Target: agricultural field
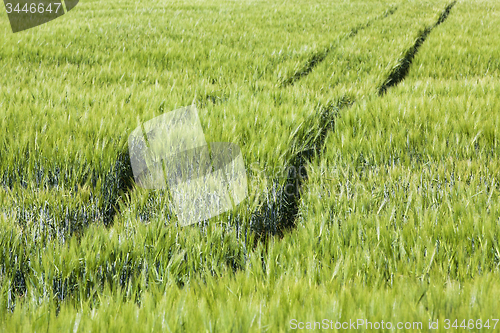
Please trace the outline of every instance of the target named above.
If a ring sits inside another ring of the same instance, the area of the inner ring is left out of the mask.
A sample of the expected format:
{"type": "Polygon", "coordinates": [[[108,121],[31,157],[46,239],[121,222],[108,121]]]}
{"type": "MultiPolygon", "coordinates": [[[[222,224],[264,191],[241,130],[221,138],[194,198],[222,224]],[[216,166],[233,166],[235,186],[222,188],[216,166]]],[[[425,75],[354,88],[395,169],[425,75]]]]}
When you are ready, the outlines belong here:
{"type": "Polygon", "coordinates": [[[466,0],[236,1],[82,1],[65,16],[28,30],[13,34],[6,13],[0,16],[0,330],[7,332],[240,332],[334,331],[347,330],[341,323],[357,322],[354,331],[500,331],[497,308],[500,297],[500,48],[500,3],[487,0],[466,0]],[[167,190],[142,189],[134,182],[127,139],[136,126],[164,113],[195,104],[207,142],[232,142],[240,146],[248,177],[248,197],[233,210],[184,228],[178,222],[167,190]]]}

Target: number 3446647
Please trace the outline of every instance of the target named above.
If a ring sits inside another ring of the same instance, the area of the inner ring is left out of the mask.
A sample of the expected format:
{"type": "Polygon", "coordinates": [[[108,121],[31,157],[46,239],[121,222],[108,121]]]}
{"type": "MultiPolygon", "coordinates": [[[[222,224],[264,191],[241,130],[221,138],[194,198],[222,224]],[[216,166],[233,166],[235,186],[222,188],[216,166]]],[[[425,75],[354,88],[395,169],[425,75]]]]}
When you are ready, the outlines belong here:
{"type": "Polygon", "coordinates": [[[475,320],[473,319],[465,320],[465,319],[461,321],[457,319],[453,321],[449,319],[445,319],[444,324],[444,328],[448,330],[449,329],[471,329],[469,330],[476,329],[495,329],[499,320],[500,319],[487,319],[485,322],[480,319],[475,320]]]}
{"type": "Polygon", "coordinates": [[[28,14],[29,13],[34,14],[38,13],[41,14],[46,12],[51,13],[58,13],[61,7],[61,3],[46,3],[48,4],[40,3],[29,3],[31,4],[25,3],[20,5],[19,3],[15,4],[10,3],[6,3],[6,9],[9,14],[13,12],[20,13],[18,14],[24,13],[28,14]]]}

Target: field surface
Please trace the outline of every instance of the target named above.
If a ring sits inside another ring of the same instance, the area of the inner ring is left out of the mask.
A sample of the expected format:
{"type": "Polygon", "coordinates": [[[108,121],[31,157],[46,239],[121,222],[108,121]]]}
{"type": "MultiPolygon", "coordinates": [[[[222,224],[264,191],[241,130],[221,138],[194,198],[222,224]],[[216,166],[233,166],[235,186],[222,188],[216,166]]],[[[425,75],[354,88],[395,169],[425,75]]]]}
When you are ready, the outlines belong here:
{"type": "Polygon", "coordinates": [[[346,329],[361,331],[499,331],[500,267],[500,3],[484,0],[301,1],[297,0],[103,1],[82,0],[74,9],[58,19],[22,32],[12,33],[6,12],[0,15],[0,331],[11,332],[240,332],[335,331],[346,329]],[[240,145],[248,176],[248,197],[232,210],[195,225],[180,227],[167,190],[146,190],[133,181],[127,138],[140,124],[164,113],[195,103],[207,142],[231,142],[240,145]]]}

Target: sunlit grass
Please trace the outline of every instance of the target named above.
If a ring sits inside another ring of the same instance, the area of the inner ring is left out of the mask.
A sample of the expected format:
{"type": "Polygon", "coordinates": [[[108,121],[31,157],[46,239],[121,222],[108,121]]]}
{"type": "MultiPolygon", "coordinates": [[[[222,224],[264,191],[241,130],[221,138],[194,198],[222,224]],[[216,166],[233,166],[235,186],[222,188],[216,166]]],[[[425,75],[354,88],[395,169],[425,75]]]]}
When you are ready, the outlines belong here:
{"type": "Polygon", "coordinates": [[[494,318],[499,293],[500,233],[499,97],[497,49],[499,7],[490,1],[458,2],[445,22],[436,27],[416,54],[407,77],[380,97],[377,90],[423,29],[434,24],[449,1],[237,2],[218,1],[177,1],[148,3],[124,1],[105,3],[86,0],[64,17],[22,33],[11,34],[6,16],[0,20],[0,63],[4,68],[0,77],[0,207],[0,320],[5,331],[271,331],[289,331],[292,318],[303,322],[324,320],[421,321],[425,332],[429,320],[494,318]],[[162,113],[195,103],[208,142],[232,142],[240,145],[249,176],[249,197],[233,210],[196,225],[180,228],[166,192],[140,189],[130,181],[127,140],[132,129],[162,113]],[[285,205],[279,191],[287,179],[288,168],[300,162],[307,170],[307,178],[301,185],[294,228],[261,239],[251,223],[257,209],[266,208],[266,228],[276,228],[285,205]]]}

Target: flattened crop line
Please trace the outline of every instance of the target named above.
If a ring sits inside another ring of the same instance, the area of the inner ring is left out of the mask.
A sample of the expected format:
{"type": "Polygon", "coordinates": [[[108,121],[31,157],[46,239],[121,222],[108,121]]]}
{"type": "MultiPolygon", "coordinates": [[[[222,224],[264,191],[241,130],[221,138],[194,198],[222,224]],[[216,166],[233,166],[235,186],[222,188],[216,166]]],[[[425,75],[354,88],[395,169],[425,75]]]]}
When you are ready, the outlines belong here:
{"type": "MultiPolygon", "coordinates": [[[[292,85],[297,81],[303,77],[307,76],[317,65],[321,63],[334,48],[335,47],[331,46],[323,50],[312,55],[302,68],[296,72],[290,77],[286,79],[281,82],[281,87],[292,85]]],[[[385,18],[394,13],[397,9],[397,7],[392,7],[387,10],[381,15],[365,23],[351,29],[349,33],[339,38],[338,43],[342,41],[356,36],[358,32],[364,29],[369,27],[374,21],[385,18]]]]}
{"type": "Polygon", "coordinates": [[[457,1],[455,0],[446,7],[444,11],[440,14],[440,16],[438,20],[433,27],[434,28],[441,24],[442,23],[446,20],[451,10],[456,3],[457,1]]]}
{"type": "Polygon", "coordinates": [[[292,140],[291,154],[292,158],[285,169],[288,172],[285,184],[279,179],[273,179],[271,188],[267,190],[271,197],[270,199],[268,195],[266,201],[256,210],[252,214],[250,221],[250,229],[256,236],[254,239],[256,245],[259,240],[264,241],[271,235],[275,235],[282,237],[285,231],[295,226],[301,197],[301,188],[303,184],[307,179],[306,164],[311,161],[313,157],[322,153],[322,149],[327,135],[330,130],[334,130],[335,120],[342,109],[352,106],[354,101],[347,97],[343,97],[337,102],[326,105],[319,108],[319,112],[312,117],[310,121],[306,122],[305,127],[292,140]]]}
{"type": "Polygon", "coordinates": [[[322,51],[314,54],[299,71],[295,72],[293,76],[281,82],[281,86],[285,86],[292,85],[301,78],[308,75],[317,65],[323,61],[332,49],[333,48],[329,47],[322,51]]]}
{"type": "Polygon", "coordinates": [[[420,33],[412,47],[408,49],[398,63],[392,70],[385,81],[378,89],[378,93],[380,96],[384,95],[387,90],[391,87],[395,86],[401,82],[406,77],[409,72],[410,67],[413,60],[417,52],[433,29],[435,28],[446,20],[451,10],[456,3],[456,1],[449,3],[440,15],[439,18],[434,25],[427,27],[422,31],[420,33]]]}

